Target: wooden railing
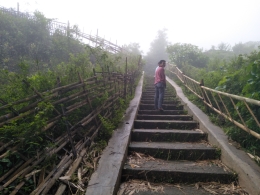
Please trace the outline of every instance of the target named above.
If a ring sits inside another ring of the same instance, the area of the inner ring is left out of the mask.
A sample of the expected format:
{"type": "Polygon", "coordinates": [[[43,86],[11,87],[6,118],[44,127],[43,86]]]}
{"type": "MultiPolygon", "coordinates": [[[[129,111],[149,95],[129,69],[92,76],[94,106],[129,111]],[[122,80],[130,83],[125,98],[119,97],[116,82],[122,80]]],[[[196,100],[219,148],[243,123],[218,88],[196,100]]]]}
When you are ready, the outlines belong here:
{"type": "Polygon", "coordinates": [[[178,79],[194,94],[203,101],[205,105],[213,110],[217,113],[237,126],[255,137],[260,140],[260,134],[258,133],[260,130],[259,114],[260,106],[260,101],[223,92],[208,88],[204,86],[203,80],[200,82],[194,80],[186,75],[177,67],[173,65],[170,65],[169,71],[177,76],[178,79]],[[249,125],[255,129],[249,129],[247,122],[254,123],[254,125],[249,125]]]}
{"type": "Polygon", "coordinates": [[[0,109],[0,113],[4,113],[0,118],[0,127],[8,128],[9,124],[16,123],[30,122],[30,117],[37,115],[37,105],[42,102],[47,102],[53,106],[53,112],[49,117],[45,126],[40,129],[35,129],[35,135],[29,135],[34,136],[43,133],[46,140],[51,143],[49,147],[35,152],[34,154],[29,155],[24,151],[23,140],[16,139],[16,140],[6,138],[0,141],[0,159],[10,158],[11,155],[16,155],[20,157],[14,161],[11,167],[0,176],[0,193],[14,194],[18,193],[28,180],[33,180],[34,191],[29,194],[47,194],[54,185],[56,185],[56,194],[62,194],[68,186],[76,188],[66,179],[66,185],[61,182],[57,184],[57,180],[62,176],[71,177],[78,168],[83,159],[83,156],[88,153],[91,144],[100,131],[102,124],[101,117],[109,120],[114,117],[115,113],[120,107],[120,101],[131,95],[136,81],[139,77],[141,71],[138,70],[130,72],[126,69],[125,73],[110,72],[109,69],[98,72],[93,69],[93,76],[84,80],[78,72],[79,81],[65,86],[60,86],[59,80],[57,84],[59,87],[40,93],[27,80],[22,80],[28,89],[33,91],[34,95],[15,102],[2,102],[0,109]],[[45,168],[44,161],[54,155],[57,159],[54,167],[45,168]],[[79,110],[82,114],[79,116],[76,114],[79,110]],[[77,120],[70,117],[77,116],[77,120]]]}

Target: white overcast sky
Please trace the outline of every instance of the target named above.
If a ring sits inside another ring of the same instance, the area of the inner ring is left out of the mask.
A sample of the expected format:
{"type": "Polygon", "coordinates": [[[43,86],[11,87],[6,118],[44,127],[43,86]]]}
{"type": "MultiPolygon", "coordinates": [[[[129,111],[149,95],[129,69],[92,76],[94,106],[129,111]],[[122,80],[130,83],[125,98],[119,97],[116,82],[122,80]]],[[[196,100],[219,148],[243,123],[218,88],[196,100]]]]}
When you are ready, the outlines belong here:
{"type": "Polygon", "coordinates": [[[150,44],[156,37],[158,30],[167,29],[168,41],[172,43],[191,43],[207,50],[213,45],[217,46],[220,42],[229,43],[232,47],[235,43],[251,41],[260,41],[260,0],[73,0],[69,1],[65,0],[0,0],[0,6],[8,8],[17,8],[17,2],[19,2],[20,11],[34,12],[36,10],[40,11],[48,18],[55,18],[57,21],[66,23],[69,21],[71,25],[77,24],[81,30],[88,34],[96,35],[98,28],[98,35],[114,43],[121,45],[132,43],[139,43],[144,54],[149,50],[150,44]]]}

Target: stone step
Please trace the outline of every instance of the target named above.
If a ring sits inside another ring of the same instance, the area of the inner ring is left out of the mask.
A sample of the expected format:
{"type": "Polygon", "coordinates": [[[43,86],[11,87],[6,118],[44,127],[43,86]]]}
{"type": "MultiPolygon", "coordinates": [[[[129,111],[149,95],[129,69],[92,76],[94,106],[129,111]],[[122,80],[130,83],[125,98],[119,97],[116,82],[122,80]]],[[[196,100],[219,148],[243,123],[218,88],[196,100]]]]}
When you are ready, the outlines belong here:
{"type": "Polygon", "coordinates": [[[193,120],[193,117],[189,115],[156,115],[142,114],[138,114],[136,118],[138,120],[181,120],[188,121],[193,120]]]}
{"type": "Polygon", "coordinates": [[[177,183],[185,183],[208,182],[230,183],[236,181],[237,181],[237,175],[229,170],[227,170],[222,167],[216,162],[216,163],[209,161],[195,161],[197,162],[191,161],[170,161],[156,160],[158,159],[147,161],[143,161],[140,163],[134,163],[128,159],[127,163],[124,165],[122,173],[123,180],[136,179],[140,179],[151,182],[158,183],[156,182],[177,183]]]}
{"type": "Polygon", "coordinates": [[[168,120],[135,120],[134,123],[134,128],[137,129],[179,129],[184,130],[188,129],[189,130],[194,129],[198,129],[199,127],[199,123],[196,121],[188,121],[174,120],[176,121],[168,120]]]}
{"type": "MultiPolygon", "coordinates": [[[[143,93],[141,98],[145,98],[154,97],[155,93],[143,93]]],[[[164,96],[164,98],[172,97],[176,97],[176,96],[170,93],[171,94],[165,93],[164,96]]]]}
{"type": "MultiPolygon", "coordinates": [[[[143,95],[150,94],[155,94],[155,90],[146,90],[142,92],[143,95]]],[[[166,89],[165,94],[173,95],[175,93],[170,92],[172,91],[167,91],[166,89]]]]}
{"type": "MultiPolygon", "coordinates": [[[[164,110],[183,110],[183,105],[179,105],[175,104],[177,105],[171,104],[163,104],[162,106],[164,110]]],[[[142,104],[142,102],[139,106],[139,110],[154,110],[154,104],[142,104]]]]}
{"type": "MultiPolygon", "coordinates": [[[[163,103],[166,104],[180,104],[180,101],[178,100],[164,100],[163,103]]],[[[150,98],[152,99],[147,99],[141,100],[141,103],[144,104],[154,104],[154,98],[150,98]]]]}
{"type": "Polygon", "coordinates": [[[155,129],[133,129],[132,131],[131,140],[134,142],[196,142],[207,139],[207,134],[202,131],[198,129],[194,130],[175,130],[155,129]]]}
{"type": "MultiPolygon", "coordinates": [[[[203,186],[196,184],[181,184],[159,183],[155,183],[149,182],[150,186],[148,186],[148,181],[144,180],[136,180],[138,179],[127,181],[121,185],[119,190],[124,191],[122,195],[128,195],[129,191],[124,188],[130,189],[128,188],[132,189],[131,191],[131,195],[209,195],[209,191],[206,190],[202,187],[207,187],[211,188],[214,184],[219,187],[221,185],[221,186],[226,185],[228,189],[232,186],[228,186],[228,184],[220,184],[215,182],[213,182],[203,183],[203,186]],[[135,192],[132,191],[136,188],[135,192]]],[[[223,190],[218,190],[225,192],[224,188],[223,190]]],[[[211,190],[214,192],[217,190],[211,190]]],[[[214,194],[218,194],[220,193],[216,193],[214,194]]]]}
{"type": "Polygon", "coordinates": [[[187,111],[181,110],[165,110],[162,112],[158,110],[138,110],[138,114],[144,114],[159,115],[180,115],[187,114],[187,111]]]}
{"type": "MultiPolygon", "coordinates": [[[[155,86],[145,86],[145,87],[143,91],[143,92],[150,91],[155,91],[155,86]]],[[[165,88],[165,91],[173,91],[168,89],[171,89],[169,88],[165,88]]]]}
{"type": "MultiPolygon", "coordinates": [[[[144,97],[140,100],[143,101],[148,101],[146,100],[150,101],[154,101],[154,96],[149,96],[151,97],[146,96],[148,97],[144,97]]],[[[164,97],[164,101],[176,101],[177,99],[177,98],[173,96],[171,97],[164,97]]]]}
{"type": "Polygon", "coordinates": [[[183,142],[131,142],[128,149],[129,153],[134,152],[142,153],[148,155],[152,156],[156,158],[164,159],[169,160],[201,160],[218,159],[220,154],[220,151],[213,147],[205,143],[199,142],[193,143],[187,142],[181,143],[183,142]]]}

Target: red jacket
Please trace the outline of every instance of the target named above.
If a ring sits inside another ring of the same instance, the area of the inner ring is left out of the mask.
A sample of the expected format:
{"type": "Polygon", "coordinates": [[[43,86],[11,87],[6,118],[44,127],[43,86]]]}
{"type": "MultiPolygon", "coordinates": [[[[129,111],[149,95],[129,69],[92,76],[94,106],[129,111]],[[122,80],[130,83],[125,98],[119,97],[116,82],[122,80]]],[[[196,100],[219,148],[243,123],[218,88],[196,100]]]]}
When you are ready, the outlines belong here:
{"type": "Polygon", "coordinates": [[[154,84],[159,83],[159,82],[166,83],[166,81],[165,72],[163,67],[158,67],[155,73],[155,79],[154,84]]]}

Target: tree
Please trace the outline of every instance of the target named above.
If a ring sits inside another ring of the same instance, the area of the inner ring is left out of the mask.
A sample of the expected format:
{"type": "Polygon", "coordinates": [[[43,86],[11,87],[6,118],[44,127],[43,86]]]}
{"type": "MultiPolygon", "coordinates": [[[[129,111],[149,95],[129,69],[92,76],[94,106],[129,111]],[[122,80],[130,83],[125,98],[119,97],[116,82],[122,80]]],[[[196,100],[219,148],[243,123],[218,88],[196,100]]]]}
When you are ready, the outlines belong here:
{"type": "Polygon", "coordinates": [[[193,66],[198,67],[205,67],[207,63],[208,60],[207,57],[202,54],[202,50],[198,48],[199,47],[191,44],[182,43],[184,44],[178,43],[174,43],[176,44],[170,45],[167,47],[167,51],[169,55],[170,61],[174,63],[178,66],[181,67],[186,64],[188,63],[193,66]]]}
{"type": "Polygon", "coordinates": [[[249,42],[242,44],[244,43],[240,42],[239,43],[234,45],[232,48],[233,52],[238,55],[243,54],[248,54],[257,49],[257,47],[259,44],[259,42],[249,42]]]}
{"type": "Polygon", "coordinates": [[[166,31],[168,30],[166,29],[162,29],[164,30],[159,30],[155,39],[151,44],[150,47],[150,49],[145,58],[146,62],[146,71],[151,72],[149,73],[154,73],[154,70],[156,68],[157,64],[160,60],[164,60],[168,61],[168,55],[166,51],[167,44],[168,44],[166,31]],[[152,69],[153,71],[151,71],[152,69]]]}
{"type": "Polygon", "coordinates": [[[143,53],[140,49],[140,47],[139,43],[131,43],[127,45],[124,45],[123,47],[123,51],[127,53],[130,53],[136,55],[141,55],[143,53]]]}
{"type": "Polygon", "coordinates": [[[221,42],[218,46],[218,49],[222,51],[230,51],[231,50],[231,46],[227,43],[222,42],[222,44],[221,42]]]}
{"type": "Polygon", "coordinates": [[[216,50],[216,47],[214,45],[212,45],[210,50],[214,50],[212,51],[216,50]]]}

